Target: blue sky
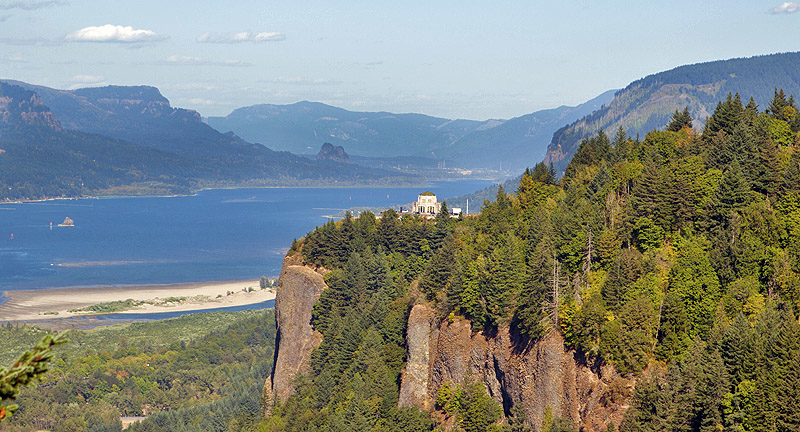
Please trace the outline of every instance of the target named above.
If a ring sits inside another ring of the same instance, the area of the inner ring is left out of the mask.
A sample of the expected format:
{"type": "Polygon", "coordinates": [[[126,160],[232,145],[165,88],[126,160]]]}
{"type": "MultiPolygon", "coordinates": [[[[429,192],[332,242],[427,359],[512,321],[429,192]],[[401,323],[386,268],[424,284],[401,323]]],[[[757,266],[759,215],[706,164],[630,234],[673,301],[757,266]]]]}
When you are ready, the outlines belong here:
{"type": "Polygon", "coordinates": [[[352,110],[406,112],[467,119],[508,118],[562,105],[577,105],[611,88],[620,88],[643,76],[688,63],[800,50],[800,3],[771,0],[650,2],[646,1],[421,1],[390,2],[370,1],[190,1],[0,0],[0,76],[61,89],[112,84],[157,86],[173,105],[198,110],[203,116],[226,115],[235,108],[260,103],[288,104],[302,100],[320,101],[352,110]]]}

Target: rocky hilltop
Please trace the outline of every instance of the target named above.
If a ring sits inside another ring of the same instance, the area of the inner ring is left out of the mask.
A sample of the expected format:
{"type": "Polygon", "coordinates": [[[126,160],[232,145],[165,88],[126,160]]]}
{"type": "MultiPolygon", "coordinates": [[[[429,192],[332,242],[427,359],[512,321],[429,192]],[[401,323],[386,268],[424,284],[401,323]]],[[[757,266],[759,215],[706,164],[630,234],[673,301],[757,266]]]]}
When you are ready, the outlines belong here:
{"type": "Polygon", "coordinates": [[[56,117],[37,94],[33,92],[25,90],[19,87],[0,82],[0,122],[9,125],[19,124],[28,127],[43,127],[59,131],[63,129],[56,117]]]}
{"type": "Polygon", "coordinates": [[[349,163],[349,156],[344,150],[343,146],[335,146],[329,143],[324,143],[321,148],[320,152],[317,154],[316,159],[318,161],[331,161],[345,163],[349,163]]]}

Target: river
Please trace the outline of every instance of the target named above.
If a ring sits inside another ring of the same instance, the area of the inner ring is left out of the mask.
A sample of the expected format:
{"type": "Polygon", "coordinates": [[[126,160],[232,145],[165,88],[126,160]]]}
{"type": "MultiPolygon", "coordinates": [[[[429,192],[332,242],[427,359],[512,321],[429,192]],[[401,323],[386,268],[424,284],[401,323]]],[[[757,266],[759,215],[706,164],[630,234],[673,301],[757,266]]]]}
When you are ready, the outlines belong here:
{"type": "Polygon", "coordinates": [[[490,185],[490,181],[468,180],[436,183],[427,188],[271,188],[206,190],[191,196],[100,198],[5,204],[0,205],[0,291],[78,287],[142,285],[256,279],[262,276],[277,276],[285,253],[294,238],[300,238],[316,226],[324,224],[329,216],[351,207],[386,207],[413,202],[420,191],[429,190],[441,197],[463,195],[490,185]],[[58,227],[67,216],[75,222],[71,227],[58,227]]]}

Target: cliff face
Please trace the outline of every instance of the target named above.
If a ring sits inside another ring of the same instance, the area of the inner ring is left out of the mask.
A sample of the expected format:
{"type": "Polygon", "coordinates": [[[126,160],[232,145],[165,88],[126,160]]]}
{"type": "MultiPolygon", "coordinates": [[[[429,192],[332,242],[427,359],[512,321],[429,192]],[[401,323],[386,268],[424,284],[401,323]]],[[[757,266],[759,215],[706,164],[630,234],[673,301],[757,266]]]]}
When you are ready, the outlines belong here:
{"type": "Polygon", "coordinates": [[[36,93],[29,91],[17,86],[0,82],[0,123],[13,127],[45,127],[60,131],[62,127],[56,117],[36,93]]]}
{"type": "MultiPolygon", "coordinates": [[[[469,377],[484,383],[492,398],[501,403],[508,414],[512,406],[521,407],[534,431],[539,432],[544,414],[549,405],[554,417],[568,418],[587,431],[605,431],[610,423],[619,426],[626,408],[625,400],[634,383],[617,375],[612,367],[587,364],[576,352],[565,349],[563,338],[555,333],[536,343],[526,343],[517,340],[506,326],[492,335],[471,332],[471,322],[464,319],[439,322],[433,309],[425,305],[417,304],[410,311],[407,330],[407,363],[402,375],[399,406],[414,406],[427,411],[434,411],[437,389],[446,382],[461,383],[469,377]]],[[[266,394],[284,403],[293,392],[292,382],[297,374],[309,372],[311,352],[321,343],[322,335],[310,326],[312,308],[326,287],[322,273],[303,265],[299,256],[289,256],[284,260],[276,302],[277,335],[275,360],[272,374],[266,384],[266,394]]]]}
{"type": "Polygon", "coordinates": [[[268,394],[283,402],[293,393],[292,381],[297,374],[308,372],[310,365],[311,352],[321,343],[322,335],[313,329],[310,323],[312,309],[326,285],[322,273],[302,265],[302,258],[298,255],[285,257],[281,272],[275,304],[277,327],[276,352],[272,373],[266,384],[268,394]]]}
{"type": "Polygon", "coordinates": [[[469,376],[484,383],[492,397],[503,405],[506,410],[519,405],[536,432],[540,429],[545,410],[549,405],[554,416],[569,418],[585,430],[604,431],[609,423],[618,426],[627,407],[621,399],[623,394],[629,392],[632,383],[616,374],[612,367],[594,367],[587,365],[572,351],[566,350],[562,338],[554,334],[537,343],[521,346],[517,344],[507,328],[501,328],[492,336],[472,333],[470,322],[466,320],[437,323],[434,318],[434,311],[423,305],[415,305],[410,315],[407,335],[408,361],[402,379],[399,405],[414,406],[427,410],[432,410],[438,388],[445,382],[462,383],[469,376]]]}

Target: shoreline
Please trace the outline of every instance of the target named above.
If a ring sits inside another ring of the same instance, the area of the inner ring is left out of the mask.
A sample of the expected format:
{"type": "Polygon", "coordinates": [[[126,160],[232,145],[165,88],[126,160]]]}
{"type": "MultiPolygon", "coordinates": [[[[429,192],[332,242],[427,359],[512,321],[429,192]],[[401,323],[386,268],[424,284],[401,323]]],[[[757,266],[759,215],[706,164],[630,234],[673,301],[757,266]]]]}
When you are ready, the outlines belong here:
{"type": "Polygon", "coordinates": [[[422,184],[398,185],[363,184],[343,185],[301,186],[257,186],[253,185],[235,186],[205,187],[194,190],[190,193],[186,194],[167,194],[161,195],[153,194],[131,195],[118,195],[114,194],[106,195],[90,195],[70,197],[54,197],[34,199],[14,200],[4,200],[0,201],[0,205],[12,204],[35,203],[41,203],[53,201],[70,200],[98,199],[115,198],[164,198],[187,197],[196,196],[199,192],[213,190],[252,189],[310,189],[314,188],[327,189],[355,188],[359,189],[364,188],[399,188],[428,187],[430,183],[422,184]]]}
{"type": "Polygon", "coordinates": [[[355,188],[359,189],[363,188],[367,189],[372,188],[412,188],[416,187],[423,188],[428,187],[434,182],[443,182],[467,180],[475,180],[496,182],[497,178],[480,177],[469,177],[450,180],[434,180],[418,183],[401,185],[363,184],[351,184],[303,185],[266,185],[262,186],[254,185],[203,187],[193,190],[187,194],[167,194],[161,195],[155,194],[127,195],[105,194],[68,197],[53,197],[33,199],[13,200],[0,200],[0,205],[12,204],[35,203],[40,203],[53,201],[70,200],[96,199],[111,198],[163,198],[186,197],[194,196],[203,191],[214,190],[247,189],[309,189],[313,188],[328,189],[355,188]]]}
{"type": "Polygon", "coordinates": [[[3,292],[6,301],[0,305],[0,321],[40,321],[75,317],[104,315],[96,312],[70,312],[70,310],[85,308],[94,305],[131,299],[140,302],[152,302],[133,307],[126,310],[109,312],[117,314],[132,314],[193,311],[226,307],[242,306],[264,302],[275,298],[275,288],[260,289],[259,280],[254,280],[133,286],[104,286],[89,288],[65,288],[7,291],[3,292]],[[182,298],[181,301],[163,302],[171,298],[182,298]]]}

